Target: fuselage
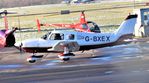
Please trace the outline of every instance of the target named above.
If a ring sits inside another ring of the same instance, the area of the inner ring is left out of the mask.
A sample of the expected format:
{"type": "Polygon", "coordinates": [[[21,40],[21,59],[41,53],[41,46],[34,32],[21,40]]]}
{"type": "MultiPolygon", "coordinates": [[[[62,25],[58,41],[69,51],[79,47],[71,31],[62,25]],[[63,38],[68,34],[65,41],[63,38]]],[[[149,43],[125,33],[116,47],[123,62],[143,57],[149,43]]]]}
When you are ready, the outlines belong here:
{"type": "MultiPolygon", "coordinates": [[[[85,32],[72,31],[68,30],[69,31],[63,30],[58,30],[50,32],[43,37],[39,39],[32,39],[26,40],[22,42],[22,46],[21,47],[27,52],[48,52],[48,49],[52,48],[55,45],[60,42],[64,41],[73,42],[77,42],[80,47],[80,51],[83,50],[87,50],[103,47],[109,46],[113,46],[113,45],[117,44],[120,37],[116,36],[116,34],[114,33],[95,33],[89,32],[85,33],[85,32]],[[59,37],[56,37],[57,36],[59,37]]],[[[17,47],[17,44],[16,45],[17,47]]]]}

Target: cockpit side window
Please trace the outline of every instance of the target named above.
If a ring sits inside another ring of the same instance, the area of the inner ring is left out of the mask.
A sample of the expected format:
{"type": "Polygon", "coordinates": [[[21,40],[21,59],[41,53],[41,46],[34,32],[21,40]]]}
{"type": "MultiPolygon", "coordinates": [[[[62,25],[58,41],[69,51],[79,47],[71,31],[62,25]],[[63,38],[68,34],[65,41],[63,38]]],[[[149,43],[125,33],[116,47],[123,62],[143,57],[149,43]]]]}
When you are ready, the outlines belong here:
{"type": "Polygon", "coordinates": [[[46,34],[41,37],[41,38],[45,40],[48,39],[48,38],[51,33],[52,32],[50,32],[46,34]]]}
{"type": "Polygon", "coordinates": [[[64,34],[60,33],[53,33],[50,38],[52,40],[64,40],[64,34]]]}

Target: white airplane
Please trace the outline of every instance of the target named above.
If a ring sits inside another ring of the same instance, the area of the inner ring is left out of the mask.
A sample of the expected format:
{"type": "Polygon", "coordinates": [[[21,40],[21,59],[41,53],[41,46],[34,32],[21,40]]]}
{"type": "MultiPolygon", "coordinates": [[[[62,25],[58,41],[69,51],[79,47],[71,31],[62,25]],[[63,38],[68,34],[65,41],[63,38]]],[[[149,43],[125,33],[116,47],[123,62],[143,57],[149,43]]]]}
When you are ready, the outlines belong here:
{"type": "Polygon", "coordinates": [[[43,57],[43,56],[36,55],[35,53],[42,53],[46,52],[55,53],[61,53],[57,56],[61,59],[65,61],[67,61],[73,56],[75,56],[72,52],[88,50],[93,49],[99,48],[112,46],[126,43],[129,43],[123,40],[128,39],[129,39],[133,37],[134,28],[136,23],[137,15],[130,15],[123,21],[120,26],[115,32],[111,33],[105,33],[87,32],[81,32],[73,30],[54,30],[44,35],[42,38],[38,39],[33,39],[25,40],[21,42],[15,43],[15,46],[19,48],[20,48],[26,52],[33,53],[30,58],[27,59],[28,62],[33,63],[37,60],[43,57]]]}

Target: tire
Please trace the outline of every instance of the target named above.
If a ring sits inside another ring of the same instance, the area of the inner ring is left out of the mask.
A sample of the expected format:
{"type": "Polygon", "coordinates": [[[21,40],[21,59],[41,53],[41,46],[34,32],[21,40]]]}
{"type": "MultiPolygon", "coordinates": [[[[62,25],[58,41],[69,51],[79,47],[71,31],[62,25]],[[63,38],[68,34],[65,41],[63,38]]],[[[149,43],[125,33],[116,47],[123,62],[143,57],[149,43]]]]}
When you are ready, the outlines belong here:
{"type": "Polygon", "coordinates": [[[31,63],[35,63],[37,61],[35,60],[30,60],[27,62],[31,63]]]}
{"type": "Polygon", "coordinates": [[[69,58],[63,58],[63,61],[69,61],[71,59],[69,58]]]}

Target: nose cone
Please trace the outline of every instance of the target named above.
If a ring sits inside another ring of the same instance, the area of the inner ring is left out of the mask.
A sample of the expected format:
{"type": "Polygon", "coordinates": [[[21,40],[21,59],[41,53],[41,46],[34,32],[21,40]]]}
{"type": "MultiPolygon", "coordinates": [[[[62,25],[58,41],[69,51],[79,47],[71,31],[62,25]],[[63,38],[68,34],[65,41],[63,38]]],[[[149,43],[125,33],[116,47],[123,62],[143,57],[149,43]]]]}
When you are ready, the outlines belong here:
{"type": "Polygon", "coordinates": [[[48,41],[41,39],[29,39],[31,40],[27,40],[20,42],[15,43],[16,48],[17,47],[21,47],[20,46],[23,48],[27,48],[40,47],[46,47],[50,45],[48,41]]]}
{"type": "Polygon", "coordinates": [[[27,40],[19,42],[18,42],[14,44],[16,47],[22,47],[20,48],[28,47],[32,47],[37,46],[38,40],[27,40]]]}

